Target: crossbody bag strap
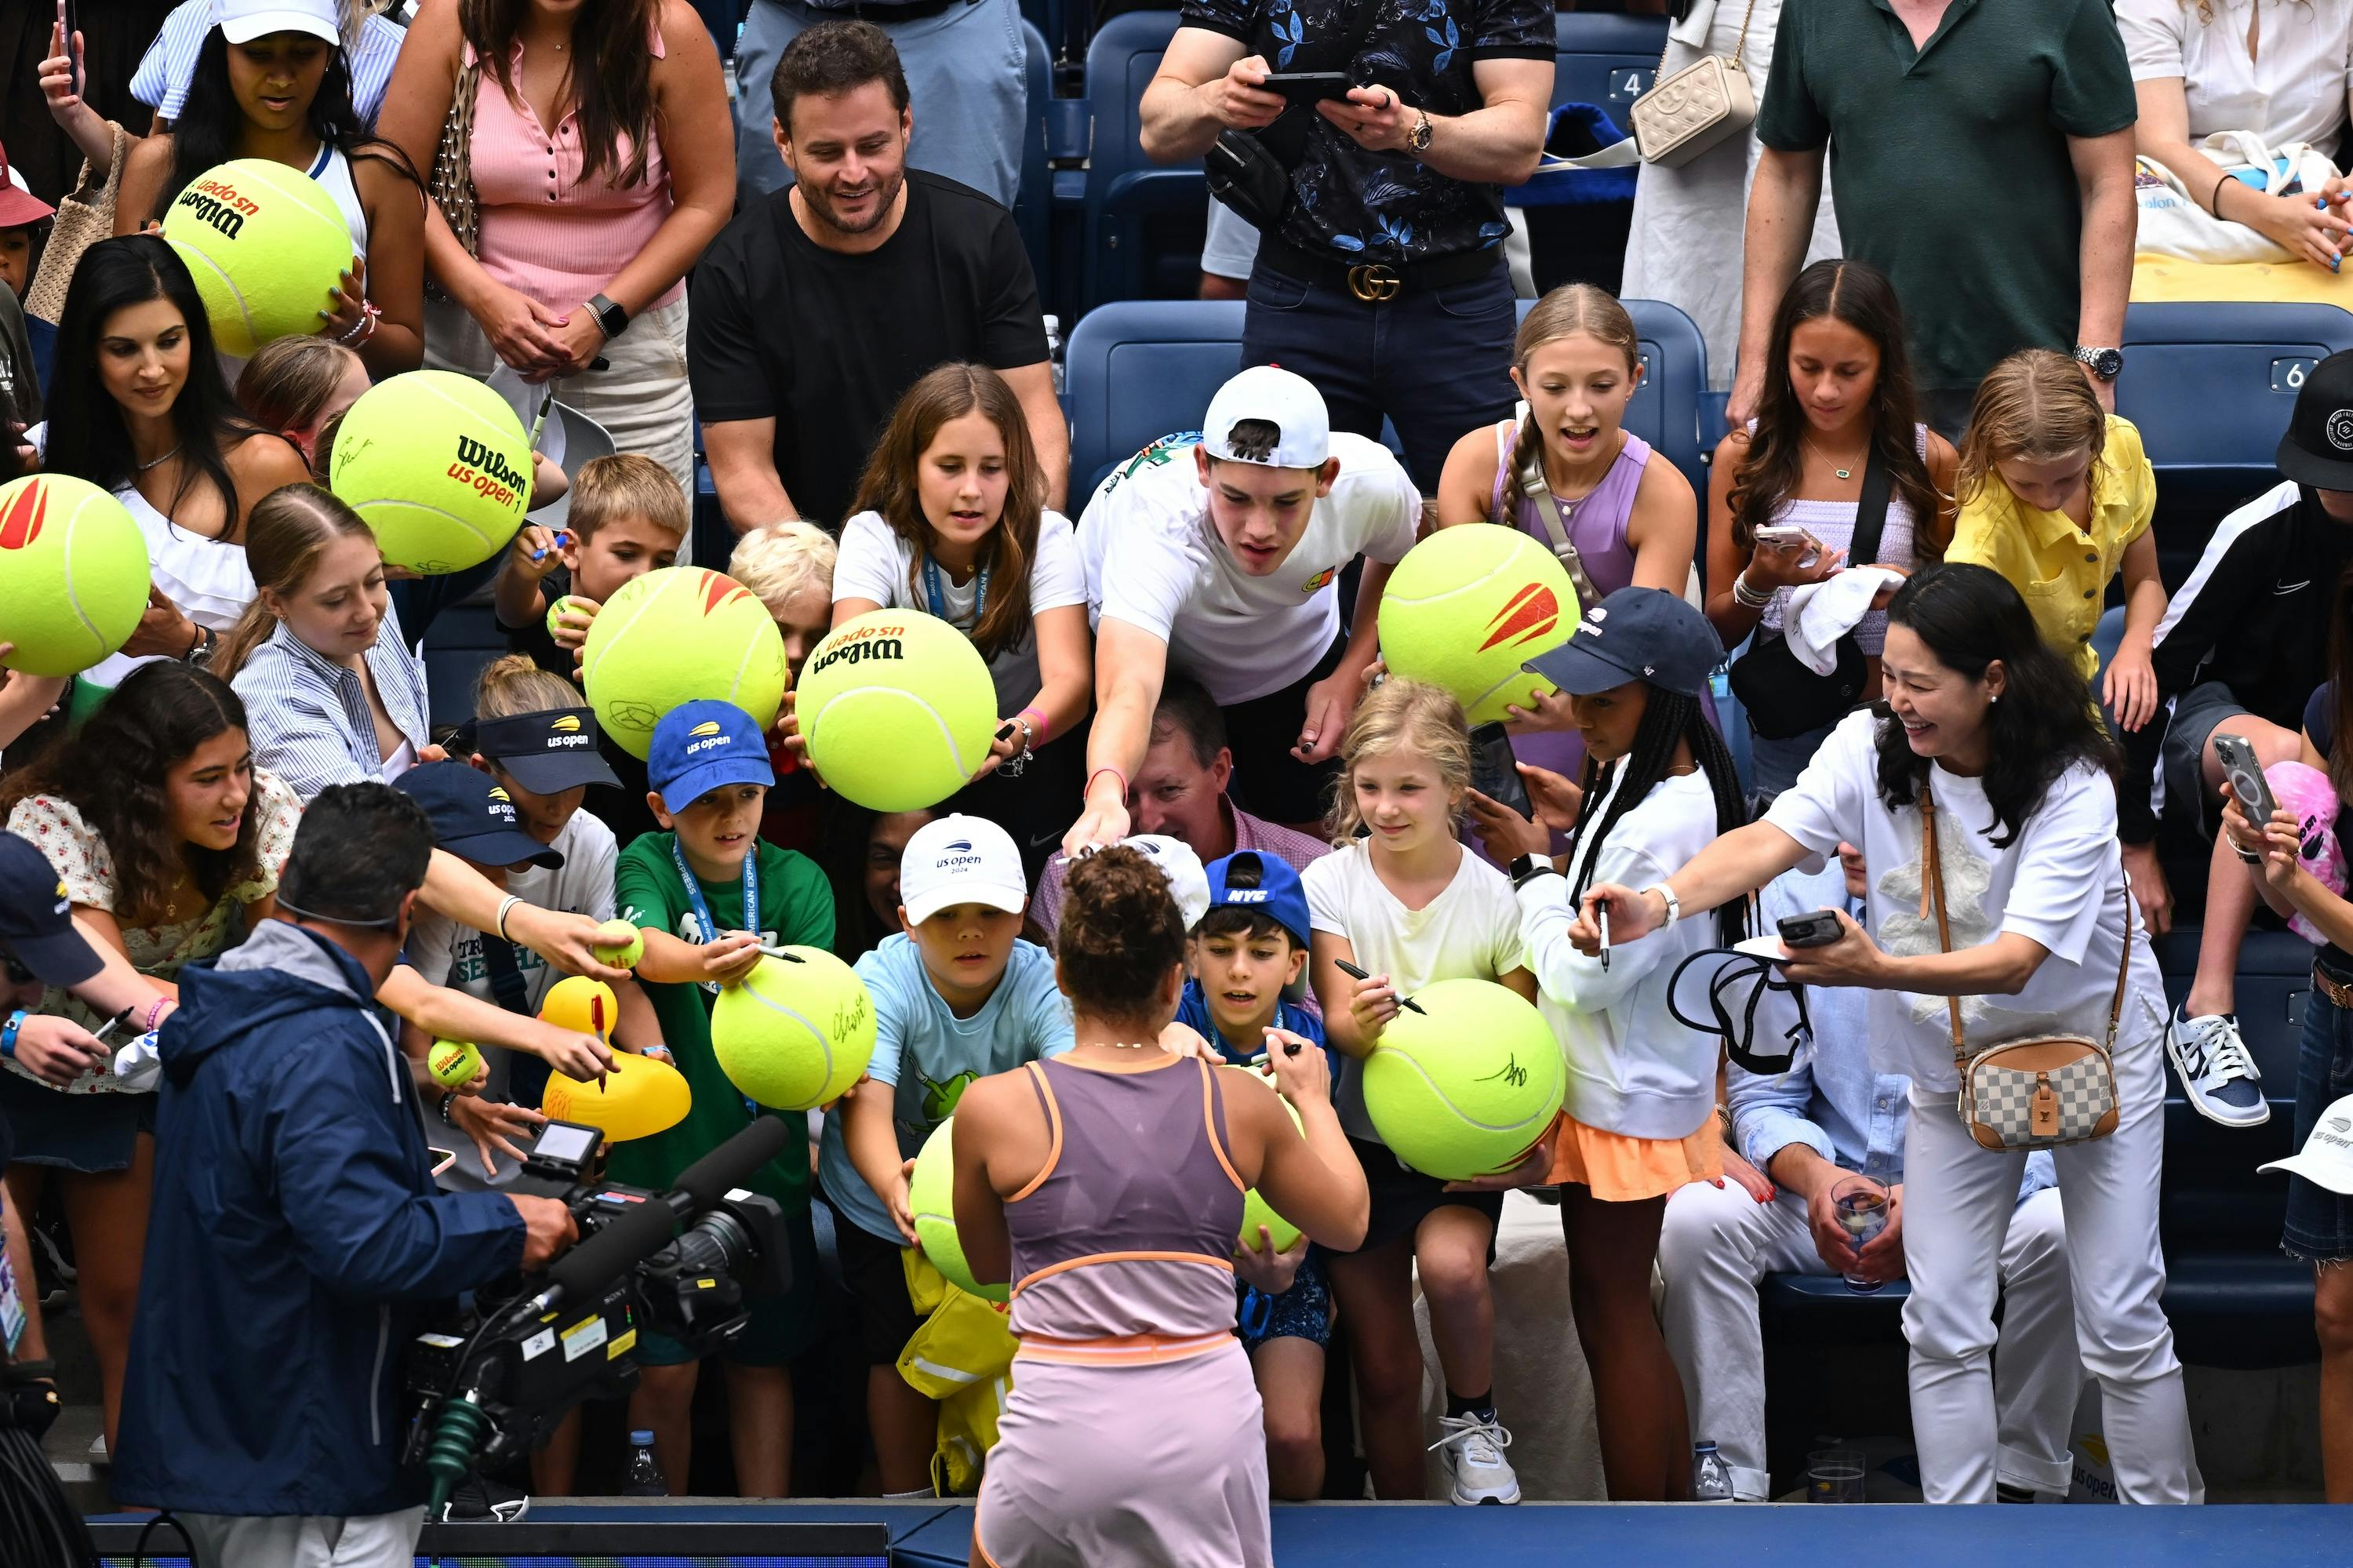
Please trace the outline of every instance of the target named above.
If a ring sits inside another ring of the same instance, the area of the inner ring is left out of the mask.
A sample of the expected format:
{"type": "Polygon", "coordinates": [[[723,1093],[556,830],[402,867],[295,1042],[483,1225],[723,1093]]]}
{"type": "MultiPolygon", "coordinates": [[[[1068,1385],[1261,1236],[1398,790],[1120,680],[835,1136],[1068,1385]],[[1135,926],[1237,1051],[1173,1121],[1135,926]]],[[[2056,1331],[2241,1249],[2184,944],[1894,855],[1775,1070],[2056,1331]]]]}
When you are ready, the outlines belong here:
{"type": "Polygon", "coordinates": [[[1748,0],[1731,64],[1736,69],[1743,69],[1746,39],[1754,14],[1756,0],[1748,0]]]}
{"type": "Polygon", "coordinates": [[[2125,918],[2121,955],[2106,1031],[2105,1046],[2112,1057],[2120,1023],[2121,1012],[2126,991],[2135,931],[2135,907],[2127,877],[2120,877],[2125,918]]]}
{"type": "MultiPolygon", "coordinates": [[[[1949,953],[1952,949],[1933,800],[1927,779],[1922,779],[1920,797],[1924,840],[1924,864],[1928,895],[1936,918],[1941,952],[1949,953]]],[[[1958,997],[1947,997],[1951,1037],[1957,1065],[1965,1065],[1968,1054],[1958,997]]]]}
{"type": "Polygon", "coordinates": [[[1846,565],[1852,567],[1873,565],[1878,555],[1892,493],[1892,476],[1874,446],[1868,453],[1846,565]]]}
{"type": "MultiPolygon", "coordinates": [[[[1568,534],[1566,518],[1557,497],[1551,491],[1543,469],[1543,445],[1541,438],[1531,444],[1530,455],[1519,465],[1518,477],[1523,493],[1529,499],[1539,521],[1548,535],[1554,552],[1577,591],[1581,604],[1593,604],[1601,597],[1582,561],[1580,553],[1568,534]]],[[[1515,408],[1514,441],[1530,416],[1525,401],[1515,408]]]]}

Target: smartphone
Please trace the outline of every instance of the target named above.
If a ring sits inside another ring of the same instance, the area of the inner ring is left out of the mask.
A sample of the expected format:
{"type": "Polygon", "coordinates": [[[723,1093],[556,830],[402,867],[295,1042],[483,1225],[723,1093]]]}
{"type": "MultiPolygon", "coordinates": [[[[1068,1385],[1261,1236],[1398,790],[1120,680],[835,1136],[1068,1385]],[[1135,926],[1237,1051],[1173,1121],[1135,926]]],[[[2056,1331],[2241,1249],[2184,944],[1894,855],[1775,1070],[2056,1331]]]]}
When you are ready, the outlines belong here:
{"type": "Polygon", "coordinates": [[[2213,747],[2234,794],[2252,824],[2260,829],[2266,826],[2278,807],[2251,743],[2242,736],[2217,733],[2212,738],[2213,747]]]}
{"type": "Polygon", "coordinates": [[[1516,766],[1516,761],[1504,724],[1490,721],[1473,727],[1470,736],[1472,748],[1472,785],[1474,789],[1533,821],[1535,813],[1516,766]]]}
{"type": "Polygon", "coordinates": [[[1815,948],[1830,945],[1840,938],[1841,927],[1836,913],[1830,910],[1818,910],[1801,915],[1781,917],[1777,923],[1780,942],[1788,948],[1815,948]]]}
{"type": "Polygon", "coordinates": [[[433,1160],[430,1174],[437,1177],[448,1170],[456,1162],[456,1154],[450,1150],[428,1146],[428,1154],[433,1160]]]}
{"type": "Polygon", "coordinates": [[[73,90],[78,97],[86,90],[84,72],[79,61],[75,58],[74,36],[79,27],[74,0],[58,0],[57,17],[61,51],[73,64],[73,90]]]}
{"type": "Polygon", "coordinates": [[[1263,90],[1279,94],[1296,106],[1329,100],[1345,100],[1353,84],[1348,73],[1344,71],[1271,72],[1261,85],[1263,90]]]}
{"type": "Polygon", "coordinates": [[[1755,529],[1754,537],[1758,544],[1783,546],[1804,545],[1819,548],[1819,544],[1802,525],[1767,525],[1755,529]]]}

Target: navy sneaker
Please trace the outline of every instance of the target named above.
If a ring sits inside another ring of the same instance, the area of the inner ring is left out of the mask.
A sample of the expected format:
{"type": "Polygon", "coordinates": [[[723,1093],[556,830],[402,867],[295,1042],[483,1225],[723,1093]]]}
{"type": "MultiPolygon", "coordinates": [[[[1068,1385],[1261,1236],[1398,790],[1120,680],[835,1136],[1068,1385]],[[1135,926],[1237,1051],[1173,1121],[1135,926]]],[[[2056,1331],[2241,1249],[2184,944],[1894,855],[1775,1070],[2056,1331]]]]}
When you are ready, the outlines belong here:
{"type": "Polygon", "coordinates": [[[2235,1015],[2213,1014],[2188,1017],[2178,1011],[2170,1019],[2166,1039],[2167,1051],[2191,1106],[2202,1116],[2221,1125],[2240,1128],[2260,1126],[2269,1120],[2270,1108],[2262,1093],[2260,1075],[2242,1038],[2235,1015]]]}

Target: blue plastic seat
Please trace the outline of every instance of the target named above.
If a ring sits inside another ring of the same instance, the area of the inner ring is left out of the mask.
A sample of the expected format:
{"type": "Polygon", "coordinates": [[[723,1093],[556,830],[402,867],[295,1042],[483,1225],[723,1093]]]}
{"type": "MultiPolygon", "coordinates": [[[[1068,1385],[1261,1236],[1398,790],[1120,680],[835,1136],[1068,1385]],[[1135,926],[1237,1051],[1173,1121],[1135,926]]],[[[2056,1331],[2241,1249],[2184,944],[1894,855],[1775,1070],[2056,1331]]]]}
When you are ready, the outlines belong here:
{"type": "Polygon", "coordinates": [[[2353,314],[2329,304],[2211,302],[2133,304],[2128,309],[2125,337],[2125,368],[2116,384],[2117,411],[2137,425],[2159,479],[2160,508],[2221,507],[2276,482],[2274,454],[2302,383],[2318,359],[2353,347],[2353,314]]]}
{"type": "Polygon", "coordinates": [[[1585,102],[1604,107],[1622,124],[1627,108],[1651,85],[1666,41],[1667,23],[1665,17],[1563,11],[1555,15],[1556,75],[1551,103],[1585,102]]]}
{"type": "Polygon", "coordinates": [[[1025,79],[1027,96],[1018,188],[1013,210],[1017,225],[1040,291],[1045,291],[1050,272],[1052,177],[1049,158],[1049,123],[1053,99],[1050,50],[1039,27],[1025,17],[1020,25],[1025,47],[1025,79]]]}
{"type": "Polygon", "coordinates": [[[1163,168],[1148,159],[1140,143],[1140,101],[1179,24],[1177,12],[1130,12],[1107,20],[1088,45],[1085,79],[1093,114],[1092,145],[1085,184],[1085,247],[1083,300],[1090,304],[1111,301],[1189,298],[1197,292],[1208,203],[1206,177],[1198,159],[1163,168]]]}

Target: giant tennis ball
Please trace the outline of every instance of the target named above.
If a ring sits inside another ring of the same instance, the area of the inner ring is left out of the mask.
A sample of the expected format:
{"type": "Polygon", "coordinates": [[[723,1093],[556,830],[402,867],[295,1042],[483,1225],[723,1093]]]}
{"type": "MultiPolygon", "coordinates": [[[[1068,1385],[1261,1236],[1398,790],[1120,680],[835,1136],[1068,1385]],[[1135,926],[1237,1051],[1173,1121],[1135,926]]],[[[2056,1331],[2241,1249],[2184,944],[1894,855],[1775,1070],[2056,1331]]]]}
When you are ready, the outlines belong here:
{"type": "Polygon", "coordinates": [[[922,1251],[941,1274],[964,1291],[1002,1304],[1009,1299],[1009,1287],[1003,1284],[982,1287],[974,1280],[956,1234],[953,1198],[954,1183],[953,1117],[944,1121],[929,1135],[917,1157],[909,1192],[909,1207],[922,1251]]]}
{"type": "Polygon", "coordinates": [[[598,961],[623,969],[633,969],[642,959],[645,946],[643,932],[633,922],[616,919],[602,923],[596,929],[592,945],[592,954],[598,961]]]}
{"type": "Polygon", "coordinates": [[[524,429],[505,400],[480,382],[448,371],[420,370],[393,376],[368,390],[347,410],[333,444],[329,488],[371,525],[387,563],[431,576],[460,571],[487,560],[506,547],[521,525],[530,499],[532,458],[524,429]]]}
{"type": "Polygon", "coordinates": [[[610,1033],[617,1019],[617,1000],[610,987],[601,980],[587,976],[570,976],[555,982],[543,996],[538,1016],[543,1022],[609,1043],[610,1033]]]}
{"type": "Polygon", "coordinates": [[[1414,546],[1397,566],[1384,588],[1377,621],[1381,654],[1391,674],[1441,686],[1460,700],[1471,725],[1503,721],[1507,705],[1529,708],[1535,696],[1555,691],[1553,683],[1521,668],[1525,662],[1567,641],[1578,623],[1579,607],[1567,572],[1550,552],[1520,531],[1486,523],[1443,527],[1414,546]]]}
{"type": "Polygon", "coordinates": [[[775,722],[788,679],[783,640],[766,609],[750,589],[718,573],[691,566],[658,569],[629,581],[601,607],[585,641],[580,662],[586,694],[605,733],[641,760],[648,756],[653,731],[662,715],[688,700],[716,697],[743,708],[765,732],[775,722]]]}
{"type": "Polygon", "coordinates": [[[820,948],[787,947],[785,958],[764,957],[743,982],[722,990],[712,1008],[709,1028],[715,1055],[727,1076],[743,1094],[771,1108],[800,1112],[832,1103],[854,1086],[872,1059],[877,1037],[876,1011],[866,987],[851,967],[820,948]]]}
{"type": "Polygon", "coordinates": [[[144,536],[121,503],[86,481],[60,474],[34,474],[0,488],[0,641],[16,645],[3,662],[7,668],[39,677],[77,674],[119,651],[136,629],[148,602],[149,562],[144,536]]]}
{"type": "Polygon", "coordinates": [[[1536,1007],[1498,983],[1459,978],[1426,985],[1413,998],[1421,1012],[1403,1011],[1389,1022],[1361,1069],[1365,1104],[1382,1141],[1412,1169],[1446,1181],[1467,1180],[1509,1170],[1544,1136],[1563,1104],[1566,1064],[1553,1033],[1536,1007]]]}
{"type": "Polygon", "coordinates": [[[356,250],[347,220],[326,189],[300,170],[265,159],[240,159],[216,166],[186,184],[163,216],[163,236],[192,274],[220,353],[243,357],[280,337],[315,334],[356,250]]]}
{"type": "Polygon", "coordinates": [[[427,1058],[428,1070],[434,1080],[444,1087],[457,1088],[470,1082],[482,1070],[483,1063],[479,1048],[470,1043],[437,1040],[429,1049],[427,1058]]]}
{"type": "Polygon", "coordinates": [[[860,806],[883,813],[929,809],[962,789],[986,758],[997,721],[996,689],[987,663],[965,634],[943,620],[913,611],[884,609],[863,614],[839,625],[812,650],[798,679],[795,711],[813,765],[827,785],[860,806]]]}
{"type": "Polygon", "coordinates": [[[575,1080],[559,1072],[550,1072],[540,1109],[550,1118],[599,1127],[607,1140],[619,1141],[646,1137],[667,1130],[683,1119],[691,1107],[691,1087],[676,1067],[658,1059],[617,1051],[613,1068],[602,1084],[575,1080]]]}
{"type": "MultiPolygon", "coordinates": [[[[1272,1247],[1276,1252],[1286,1251],[1296,1243],[1301,1234],[1299,1228],[1276,1214],[1253,1188],[1245,1192],[1243,1220],[1237,1250],[1255,1250],[1259,1245],[1259,1229],[1263,1224],[1269,1232],[1272,1247]]],[[[1224,1070],[1263,1083],[1264,1079],[1249,1068],[1229,1065],[1224,1070]]],[[[1300,1115],[1288,1100],[1282,1100],[1295,1127],[1300,1125],[1300,1115]]]]}

